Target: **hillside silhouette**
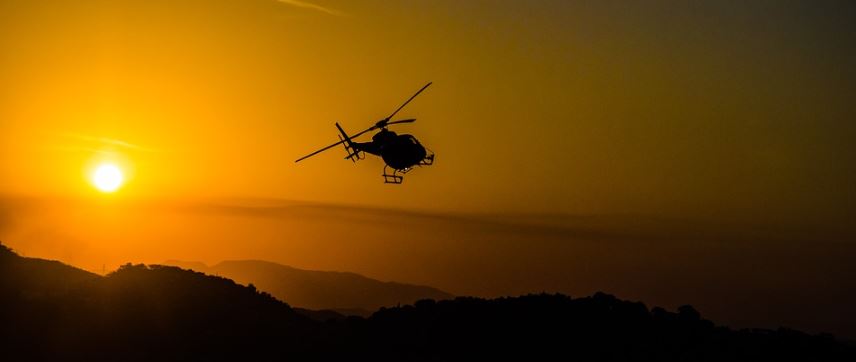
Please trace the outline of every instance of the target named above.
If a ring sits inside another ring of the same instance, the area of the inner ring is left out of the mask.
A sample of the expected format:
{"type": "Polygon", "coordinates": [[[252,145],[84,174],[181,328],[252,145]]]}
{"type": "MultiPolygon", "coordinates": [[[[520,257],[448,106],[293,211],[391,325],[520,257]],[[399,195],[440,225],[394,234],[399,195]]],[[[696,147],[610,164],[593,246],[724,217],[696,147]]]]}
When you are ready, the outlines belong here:
{"type": "Polygon", "coordinates": [[[230,280],[169,266],[126,265],[103,277],[55,262],[21,257],[0,245],[0,360],[190,361],[243,360],[411,360],[560,359],[619,361],[726,361],[759,360],[856,361],[854,346],[839,342],[829,335],[811,335],[791,330],[734,330],[713,325],[688,305],[672,312],[600,293],[584,298],[545,294],[487,300],[464,297],[444,301],[422,300],[412,305],[380,309],[368,318],[351,317],[319,323],[300,315],[287,304],[249,286],[242,286],[230,280]]]}
{"type": "MultiPolygon", "coordinates": [[[[453,294],[493,298],[543,291],[585,296],[601,290],[655,305],[675,306],[691,303],[712,321],[740,328],[787,326],[813,333],[827,332],[856,341],[856,318],[841,318],[853,314],[852,305],[856,305],[856,268],[852,268],[856,247],[856,237],[819,230],[792,229],[788,227],[718,223],[637,215],[461,214],[438,212],[423,212],[270,199],[254,200],[212,200],[156,202],[127,206],[128,220],[145,220],[145,233],[126,233],[131,224],[101,232],[104,211],[81,200],[0,197],[0,214],[15,215],[0,222],[0,238],[34,256],[64,260],[88,270],[101,270],[102,265],[119,265],[130,260],[164,260],[164,251],[183,260],[233,260],[238,255],[268,258],[288,265],[311,266],[312,270],[354,271],[383,281],[403,281],[435,287],[453,294]],[[182,242],[174,242],[174,226],[182,225],[182,242]],[[59,232],[68,236],[57,240],[59,232]]],[[[320,309],[329,306],[306,306],[287,296],[273,295],[293,306],[320,309]]],[[[262,290],[269,290],[254,282],[262,290]]]]}
{"type": "Polygon", "coordinates": [[[291,305],[314,310],[330,310],[349,315],[367,316],[379,308],[403,304],[411,304],[422,299],[452,299],[453,295],[431,287],[391,282],[383,282],[354,273],[304,270],[271,262],[251,260],[224,261],[210,267],[197,262],[168,261],[164,263],[205,273],[225,277],[245,285],[251,284],[281,300],[286,300],[291,305]]]}
{"type": "Polygon", "coordinates": [[[20,257],[0,244],[0,321],[1,354],[16,357],[11,360],[65,360],[81,358],[100,360],[213,360],[276,356],[286,350],[292,353],[309,355],[301,346],[319,345],[306,340],[318,337],[316,324],[294,312],[288,305],[252,287],[241,286],[227,279],[165,266],[125,265],[104,277],[93,274],[56,262],[20,257]]]}

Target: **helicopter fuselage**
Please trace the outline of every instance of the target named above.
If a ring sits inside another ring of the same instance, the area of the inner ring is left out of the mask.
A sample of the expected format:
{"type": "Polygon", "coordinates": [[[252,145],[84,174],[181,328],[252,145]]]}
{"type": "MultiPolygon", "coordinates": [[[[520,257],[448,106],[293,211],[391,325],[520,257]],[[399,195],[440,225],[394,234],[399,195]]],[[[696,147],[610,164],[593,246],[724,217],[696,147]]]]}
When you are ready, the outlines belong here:
{"type": "Polygon", "coordinates": [[[374,135],[372,142],[359,143],[354,141],[354,149],[375,155],[380,156],[389,167],[398,170],[405,170],[419,164],[424,160],[427,154],[426,150],[413,135],[405,134],[397,135],[395,132],[384,130],[374,135]]]}

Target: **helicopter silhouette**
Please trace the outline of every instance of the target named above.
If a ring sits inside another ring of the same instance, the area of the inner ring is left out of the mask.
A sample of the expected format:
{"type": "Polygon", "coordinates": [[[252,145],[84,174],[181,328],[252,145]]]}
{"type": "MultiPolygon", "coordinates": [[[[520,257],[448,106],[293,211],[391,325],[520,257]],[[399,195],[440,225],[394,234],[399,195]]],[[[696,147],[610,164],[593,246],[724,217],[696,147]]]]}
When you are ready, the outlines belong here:
{"type": "Polygon", "coordinates": [[[387,129],[390,125],[415,122],[415,119],[390,120],[394,116],[417,96],[433,83],[429,82],[406,101],[389,116],[376,122],[373,126],[365,130],[349,136],[336,121],[335,125],[340,133],[339,137],[340,141],[318,150],[296,160],[296,163],[343,143],[348,156],[344,157],[354,162],[365,158],[365,153],[381,157],[385,163],[383,175],[384,183],[400,184],[404,181],[402,176],[417,166],[431,166],[434,161],[434,153],[426,148],[413,136],[409,134],[398,134],[387,129]],[[380,130],[372,138],[372,142],[355,142],[354,139],[366,133],[375,130],[380,130]],[[391,174],[388,170],[393,169],[391,174]]]}

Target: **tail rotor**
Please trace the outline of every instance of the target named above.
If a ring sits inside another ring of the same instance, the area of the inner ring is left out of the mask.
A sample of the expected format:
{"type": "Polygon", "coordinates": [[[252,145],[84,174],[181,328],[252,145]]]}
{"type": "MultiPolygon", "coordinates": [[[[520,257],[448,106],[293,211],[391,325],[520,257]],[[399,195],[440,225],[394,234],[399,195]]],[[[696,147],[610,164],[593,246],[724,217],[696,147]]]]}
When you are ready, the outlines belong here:
{"type": "Polygon", "coordinates": [[[339,137],[340,141],[344,146],[347,153],[345,159],[349,159],[353,162],[364,158],[362,151],[357,148],[355,144],[339,124],[337,121],[335,124],[340,133],[339,137]]]}

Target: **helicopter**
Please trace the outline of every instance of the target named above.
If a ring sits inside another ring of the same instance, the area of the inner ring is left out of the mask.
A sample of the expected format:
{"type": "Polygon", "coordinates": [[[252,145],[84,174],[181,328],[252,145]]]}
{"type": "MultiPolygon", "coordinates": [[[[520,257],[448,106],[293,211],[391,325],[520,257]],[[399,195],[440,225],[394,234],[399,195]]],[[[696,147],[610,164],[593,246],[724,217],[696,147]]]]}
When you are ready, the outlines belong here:
{"type": "Polygon", "coordinates": [[[403,175],[417,166],[431,166],[434,161],[434,153],[425,147],[413,136],[409,134],[398,134],[387,129],[390,125],[415,122],[416,119],[406,119],[390,121],[395,115],[416,97],[433,83],[429,82],[406,101],[390,115],[378,121],[368,129],[349,136],[337,121],[335,125],[339,132],[339,141],[307,155],[296,160],[295,163],[299,162],[338,145],[343,144],[347,154],[345,158],[353,162],[364,159],[366,153],[381,157],[385,163],[383,173],[384,183],[399,184],[403,183],[403,175]],[[354,139],[366,133],[375,130],[379,130],[372,138],[372,142],[355,142],[354,139]]]}

